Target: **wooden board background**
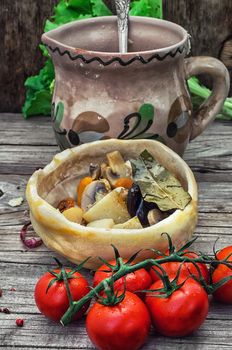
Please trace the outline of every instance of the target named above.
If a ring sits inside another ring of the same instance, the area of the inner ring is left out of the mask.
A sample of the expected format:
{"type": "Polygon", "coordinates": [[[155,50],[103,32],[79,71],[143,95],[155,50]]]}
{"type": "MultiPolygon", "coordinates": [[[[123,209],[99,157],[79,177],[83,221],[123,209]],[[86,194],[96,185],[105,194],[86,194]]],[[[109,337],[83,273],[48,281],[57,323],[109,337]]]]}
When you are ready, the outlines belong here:
{"type": "MultiPolygon", "coordinates": [[[[25,93],[23,84],[26,77],[37,73],[42,65],[43,59],[38,48],[45,20],[51,15],[53,7],[59,0],[0,0],[0,108],[0,112],[15,112],[20,111],[24,98],[25,93]]],[[[193,54],[220,56],[230,69],[232,68],[232,43],[230,36],[232,33],[232,0],[163,0],[164,8],[164,18],[178,23],[185,27],[192,36],[193,54]],[[222,49],[225,39],[227,42],[225,49],[221,54],[222,49]]],[[[109,5],[114,0],[105,0],[109,5]]]]}

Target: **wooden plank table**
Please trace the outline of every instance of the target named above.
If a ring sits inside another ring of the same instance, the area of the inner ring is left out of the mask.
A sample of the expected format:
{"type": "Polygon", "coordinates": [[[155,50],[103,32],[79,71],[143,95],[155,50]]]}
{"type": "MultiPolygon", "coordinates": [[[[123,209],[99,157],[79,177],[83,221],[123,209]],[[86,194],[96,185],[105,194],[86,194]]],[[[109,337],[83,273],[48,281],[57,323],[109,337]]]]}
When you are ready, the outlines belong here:
{"type": "MultiPolygon", "coordinates": [[[[63,327],[43,317],[36,308],[33,297],[34,286],[39,277],[46,271],[47,267],[53,265],[52,256],[58,256],[43,245],[34,250],[28,250],[20,243],[19,232],[25,220],[24,213],[28,208],[26,201],[19,207],[13,208],[8,205],[9,199],[20,196],[25,197],[25,187],[28,179],[32,172],[48,163],[58,150],[51,128],[49,117],[34,117],[25,122],[21,115],[11,114],[0,114],[0,189],[5,193],[0,199],[0,286],[3,290],[3,295],[0,299],[0,307],[9,307],[10,314],[0,313],[0,349],[94,349],[84,329],[84,321],[63,327]],[[23,318],[25,322],[24,328],[20,328],[15,325],[16,318],[23,318]],[[9,290],[15,287],[15,291],[9,290]]],[[[195,233],[200,237],[195,244],[195,248],[210,254],[215,238],[220,237],[216,247],[220,248],[232,243],[232,124],[228,122],[215,122],[206,132],[191,144],[185,154],[185,159],[194,171],[199,187],[199,222],[195,233]]],[[[164,349],[227,349],[232,348],[232,307],[220,305],[212,301],[208,318],[202,327],[191,336],[184,338],[165,338],[152,332],[143,350],[164,349]]],[[[85,274],[90,280],[90,274],[85,270],[85,274]]]]}

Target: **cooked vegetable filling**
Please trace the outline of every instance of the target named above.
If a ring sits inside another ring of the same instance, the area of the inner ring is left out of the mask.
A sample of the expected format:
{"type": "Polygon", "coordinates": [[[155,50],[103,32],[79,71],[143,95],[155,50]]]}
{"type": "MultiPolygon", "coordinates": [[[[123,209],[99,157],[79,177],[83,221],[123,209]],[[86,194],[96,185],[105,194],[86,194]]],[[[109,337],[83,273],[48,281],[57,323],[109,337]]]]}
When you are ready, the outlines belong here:
{"type": "Polygon", "coordinates": [[[164,219],[178,209],[183,210],[191,200],[190,194],[186,192],[177,178],[159,163],[154,158],[147,150],[144,150],[137,159],[132,159],[125,161],[119,151],[110,152],[106,156],[107,162],[99,164],[90,164],[89,171],[89,175],[81,179],[77,187],[77,201],[72,198],[65,198],[59,203],[57,207],[68,220],[90,227],[103,228],[109,229],[113,228],[128,229],[139,229],[153,225],[164,219]]]}

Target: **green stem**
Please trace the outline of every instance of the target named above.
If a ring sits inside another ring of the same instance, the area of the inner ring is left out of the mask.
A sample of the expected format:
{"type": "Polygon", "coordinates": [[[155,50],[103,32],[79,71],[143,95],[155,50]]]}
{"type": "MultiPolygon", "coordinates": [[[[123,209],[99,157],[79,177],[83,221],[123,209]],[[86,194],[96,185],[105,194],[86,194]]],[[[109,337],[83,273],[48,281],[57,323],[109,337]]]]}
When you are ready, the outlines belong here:
{"type": "Polygon", "coordinates": [[[70,306],[73,302],[72,295],[69,287],[67,275],[66,271],[62,266],[61,271],[61,273],[63,278],[66,289],[67,295],[69,300],[70,306]]]}
{"type": "Polygon", "coordinates": [[[78,312],[83,306],[103,290],[106,282],[109,284],[116,281],[122,277],[128,274],[136,271],[142,268],[149,268],[154,265],[160,268],[161,264],[169,262],[191,262],[208,264],[212,264],[212,263],[216,265],[223,264],[231,267],[231,262],[227,262],[211,259],[206,259],[202,257],[194,258],[189,258],[186,256],[181,256],[175,253],[171,254],[173,255],[168,256],[158,259],[147,259],[143,261],[133,265],[127,265],[120,262],[120,267],[118,271],[110,277],[106,278],[81,299],[79,301],[75,301],[70,304],[70,306],[60,321],[62,325],[66,325],[71,321],[74,314],[78,312]]]}

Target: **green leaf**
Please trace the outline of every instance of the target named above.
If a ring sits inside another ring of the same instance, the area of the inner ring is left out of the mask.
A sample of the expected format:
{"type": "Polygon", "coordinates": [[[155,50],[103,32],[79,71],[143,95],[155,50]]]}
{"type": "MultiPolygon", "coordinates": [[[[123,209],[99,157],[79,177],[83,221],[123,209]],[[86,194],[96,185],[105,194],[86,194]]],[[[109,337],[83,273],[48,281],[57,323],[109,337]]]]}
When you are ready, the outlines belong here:
{"type": "Polygon", "coordinates": [[[40,44],[39,47],[42,52],[43,56],[48,57],[46,58],[50,58],[50,55],[44,44],[40,44]]]}
{"type": "Polygon", "coordinates": [[[45,65],[40,71],[38,75],[27,78],[27,79],[25,82],[25,87],[31,89],[35,90],[37,91],[42,89],[47,88],[50,86],[51,82],[54,78],[54,68],[51,59],[50,59],[46,61],[45,65]]]}
{"type": "Polygon", "coordinates": [[[173,209],[179,209],[183,210],[186,206],[191,200],[191,197],[188,192],[185,191],[180,183],[177,178],[155,160],[151,154],[146,150],[140,154],[139,159],[131,160],[132,165],[135,172],[134,176],[134,180],[139,186],[145,201],[152,202],[157,204],[160,210],[165,211],[173,209]]]}
{"type": "Polygon", "coordinates": [[[38,76],[32,76],[28,78],[27,79],[25,82],[25,87],[32,91],[34,90],[35,91],[44,89],[44,83],[43,83],[41,75],[36,75],[38,76]]]}
{"type": "Polygon", "coordinates": [[[56,282],[57,282],[57,279],[55,278],[51,280],[50,281],[46,289],[45,294],[49,293],[48,292],[48,291],[52,285],[56,282]]]}
{"type": "Polygon", "coordinates": [[[162,18],[163,14],[162,13],[162,0],[136,0],[131,3],[131,6],[130,15],[135,16],[144,16],[158,18],[162,18]]]}
{"type": "Polygon", "coordinates": [[[22,111],[25,118],[26,118],[32,115],[36,115],[40,114],[45,115],[50,115],[51,111],[51,104],[52,96],[50,90],[51,81],[54,79],[54,68],[51,59],[48,59],[45,64],[45,65],[40,71],[38,75],[30,77],[25,81],[26,93],[26,99],[22,111]]]}
{"type": "Polygon", "coordinates": [[[57,25],[59,25],[67,23],[77,19],[80,13],[78,13],[73,9],[67,6],[66,0],[61,0],[55,8],[54,11],[55,13],[53,17],[52,15],[52,18],[57,25]]]}
{"type": "Polygon", "coordinates": [[[161,0],[150,0],[151,11],[152,15],[151,17],[159,18],[162,19],[163,17],[163,1],[161,0]]]}
{"type": "Polygon", "coordinates": [[[28,95],[26,101],[22,109],[23,114],[26,119],[30,116],[35,115],[50,115],[51,111],[51,107],[52,97],[49,90],[42,90],[35,92],[34,96],[29,98],[28,95]]]}
{"type": "Polygon", "coordinates": [[[54,78],[50,84],[49,88],[51,95],[53,94],[55,85],[55,80],[54,78]]]}
{"type": "Polygon", "coordinates": [[[104,3],[102,0],[91,0],[92,8],[92,12],[93,16],[107,16],[112,15],[111,11],[109,9],[104,3]]]}
{"type": "Polygon", "coordinates": [[[89,0],[66,0],[66,6],[69,8],[71,8],[78,12],[79,12],[83,14],[87,14],[91,13],[91,1],[89,0]]]}
{"type": "Polygon", "coordinates": [[[55,23],[50,21],[51,20],[46,20],[44,30],[44,32],[47,32],[51,30],[56,29],[59,25],[55,23]]]}

